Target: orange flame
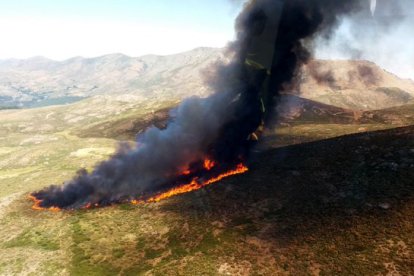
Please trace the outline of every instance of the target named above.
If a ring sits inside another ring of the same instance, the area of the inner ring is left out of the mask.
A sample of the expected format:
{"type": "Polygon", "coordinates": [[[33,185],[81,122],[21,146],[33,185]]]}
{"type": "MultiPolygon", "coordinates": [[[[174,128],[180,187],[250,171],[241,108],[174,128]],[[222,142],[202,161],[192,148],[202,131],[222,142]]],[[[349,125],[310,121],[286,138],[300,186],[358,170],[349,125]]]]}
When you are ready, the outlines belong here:
{"type": "Polygon", "coordinates": [[[198,182],[199,178],[194,178],[190,183],[182,185],[178,187],[173,188],[165,192],[152,197],[146,200],[134,200],[130,202],[135,205],[146,202],[158,202],[164,199],[170,198],[170,197],[189,192],[200,189],[208,185],[212,184],[230,176],[244,173],[248,171],[248,169],[244,164],[239,164],[235,169],[224,173],[218,176],[200,183],[198,182]]]}
{"type": "Polygon", "coordinates": [[[182,172],[183,175],[187,175],[191,174],[191,171],[188,169],[182,172]]]}
{"type": "Polygon", "coordinates": [[[205,159],[204,163],[204,167],[206,170],[210,170],[216,165],[214,161],[207,159],[205,159]]]}
{"type": "MultiPolygon", "coordinates": [[[[208,185],[212,184],[230,176],[244,173],[248,171],[248,168],[244,164],[240,163],[236,167],[235,169],[228,171],[213,178],[200,182],[198,177],[193,178],[191,182],[171,189],[167,191],[154,196],[144,200],[134,199],[129,202],[134,205],[145,203],[158,202],[165,199],[181,194],[189,192],[200,189],[208,185]]],[[[42,200],[37,199],[34,195],[29,195],[29,199],[35,202],[31,209],[35,210],[47,210],[55,212],[60,211],[61,209],[53,206],[48,208],[41,207],[42,200]]],[[[204,163],[205,168],[209,170],[215,166],[215,161],[206,160],[204,163]]],[[[89,203],[82,208],[87,209],[94,207],[98,207],[100,205],[96,203],[94,204],[89,203]]],[[[184,174],[187,172],[185,170],[184,174]]]]}
{"type": "Polygon", "coordinates": [[[80,208],[83,209],[88,209],[95,208],[99,207],[99,204],[98,203],[92,204],[93,203],[88,203],[84,206],[80,208]]]}
{"type": "Polygon", "coordinates": [[[37,199],[35,196],[31,195],[27,196],[34,202],[33,206],[31,208],[34,210],[46,210],[54,212],[57,212],[61,210],[60,208],[54,206],[46,208],[45,207],[41,207],[40,205],[42,202],[42,200],[37,199]]]}

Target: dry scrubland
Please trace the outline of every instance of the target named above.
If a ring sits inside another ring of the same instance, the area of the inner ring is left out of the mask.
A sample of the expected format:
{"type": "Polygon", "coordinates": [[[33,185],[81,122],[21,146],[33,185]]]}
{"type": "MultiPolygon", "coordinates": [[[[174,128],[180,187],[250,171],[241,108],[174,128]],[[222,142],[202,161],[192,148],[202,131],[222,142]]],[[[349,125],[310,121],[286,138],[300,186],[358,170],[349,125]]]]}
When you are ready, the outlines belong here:
{"type": "Polygon", "coordinates": [[[370,111],[365,120],[352,122],[350,113],[336,114],[326,106],[318,106],[304,99],[293,117],[284,118],[282,124],[267,133],[264,145],[253,157],[249,173],[226,180],[205,189],[153,204],[137,206],[121,205],[100,209],[53,213],[33,211],[26,197],[28,192],[68,179],[81,167],[91,168],[93,164],[108,157],[116,147],[116,139],[132,139],[135,132],[151,123],[163,123],[166,119],[166,110],[178,102],[138,102],[106,97],[97,97],[69,105],[27,110],[13,110],[1,111],[0,168],[0,257],[0,274],[47,275],[112,275],[116,273],[127,275],[170,275],[265,274],[269,275],[342,274],[414,273],[413,206],[414,128],[394,129],[399,126],[412,124],[413,107],[408,105],[401,116],[397,109],[370,111]],[[284,146],[360,132],[363,134],[289,147],[284,146]],[[364,132],[379,129],[393,129],[368,135],[364,132]],[[100,128],[105,134],[105,138],[98,138],[100,128]]]}
{"type": "Polygon", "coordinates": [[[44,96],[40,79],[59,96],[91,97],[68,105],[18,110],[0,110],[0,275],[317,275],[414,275],[414,182],[414,85],[412,81],[401,80],[368,62],[314,61],[304,68],[300,85],[281,98],[278,122],[266,132],[262,143],[253,153],[248,173],[230,178],[198,191],[175,197],[158,203],[135,206],[123,205],[87,210],[54,213],[33,211],[27,197],[29,192],[70,179],[79,168],[90,168],[114,152],[119,140],[133,140],[136,133],[151,125],[163,128],[168,118],[168,110],[177,105],[183,96],[199,91],[204,96],[207,92],[194,68],[201,68],[217,58],[219,50],[203,48],[182,56],[133,58],[120,55],[113,55],[87,60],[79,58],[60,63],[39,59],[27,62],[13,61],[20,71],[7,71],[7,63],[0,63],[1,75],[14,85],[2,89],[5,99],[15,92],[19,95],[12,103],[28,103],[44,96]],[[59,72],[65,81],[56,82],[49,72],[59,72]],[[75,86],[80,81],[88,87],[75,86]]]}

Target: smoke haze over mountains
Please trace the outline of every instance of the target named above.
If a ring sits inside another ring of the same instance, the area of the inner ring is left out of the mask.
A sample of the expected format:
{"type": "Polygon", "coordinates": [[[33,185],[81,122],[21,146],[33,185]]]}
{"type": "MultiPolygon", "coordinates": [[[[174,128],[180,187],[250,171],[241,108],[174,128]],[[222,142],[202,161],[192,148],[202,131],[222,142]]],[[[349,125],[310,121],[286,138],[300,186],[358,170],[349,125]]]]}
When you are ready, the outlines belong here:
{"type": "Polygon", "coordinates": [[[364,59],[372,61],[389,71],[402,77],[414,79],[414,2],[409,0],[399,0],[395,1],[377,0],[375,12],[371,14],[368,0],[367,7],[359,12],[343,18],[332,36],[327,39],[320,36],[316,41],[314,49],[316,58],[327,59],[364,59]]]}

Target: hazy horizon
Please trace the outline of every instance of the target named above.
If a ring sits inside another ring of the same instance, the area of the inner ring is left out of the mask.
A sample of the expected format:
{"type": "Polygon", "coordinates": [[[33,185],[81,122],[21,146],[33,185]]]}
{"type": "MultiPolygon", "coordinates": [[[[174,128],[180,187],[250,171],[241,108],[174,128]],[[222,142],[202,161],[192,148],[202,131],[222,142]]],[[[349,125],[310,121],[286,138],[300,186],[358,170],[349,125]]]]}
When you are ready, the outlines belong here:
{"type": "Polygon", "coordinates": [[[110,52],[98,55],[92,56],[75,55],[62,59],[56,59],[43,55],[37,55],[31,56],[24,58],[17,58],[13,57],[7,58],[0,58],[0,61],[15,60],[27,60],[39,58],[47,59],[48,60],[58,62],[63,62],[72,59],[76,58],[89,59],[99,58],[101,57],[113,55],[121,55],[126,56],[132,58],[137,58],[145,56],[152,56],[150,55],[159,56],[164,56],[177,55],[188,52],[203,48],[216,49],[223,49],[227,46],[225,44],[223,47],[203,46],[196,46],[187,50],[185,50],[173,53],[163,54],[151,53],[136,55],[130,55],[120,52],[110,52]]]}
{"type": "MultiPolygon", "coordinates": [[[[42,57],[55,61],[64,61],[75,57],[92,58],[118,53],[131,57],[139,57],[147,55],[165,56],[187,52],[200,47],[222,48],[235,38],[234,21],[244,1],[230,1],[214,0],[207,2],[195,0],[179,0],[174,2],[163,0],[154,2],[126,0],[117,1],[113,0],[104,1],[92,0],[87,2],[79,0],[63,0],[58,2],[50,0],[41,0],[37,1],[23,0],[18,3],[8,0],[0,2],[0,29],[3,39],[0,49],[0,60],[15,59],[19,60],[42,57]]],[[[382,2],[372,1],[370,7],[372,16],[361,15],[357,13],[341,20],[337,29],[328,41],[322,37],[318,38],[313,48],[315,59],[368,60],[401,77],[414,79],[413,23],[412,16],[414,7],[409,0],[398,0],[394,6],[386,5],[382,2]]]]}
{"type": "Polygon", "coordinates": [[[0,59],[26,59],[32,57],[41,56],[54,60],[65,60],[75,56],[90,57],[102,56],[111,53],[122,53],[129,56],[140,56],[149,54],[166,55],[183,52],[196,48],[200,45],[211,47],[223,47],[234,38],[234,22],[242,3],[232,3],[228,1],[214,0],[207,2],[193,0],[175,1],[160,0],[155,2],[126,0],[116,1],[112,0],[102,1],[93,0],[89,1],[74,0],[70,1],[66,0],[61,1],[41,0],[37,1],[23,0],[17,3],[13,1],[0,1],[0,32],[3,38],[0,47],[0,59]]]}
{"type": "MultiPolygon", "coordinates": [[[[175,53],[167,54],[162,54],[152,53],[135,56],[119,52],[115,52],[94,56],[85,56],[77,55],[66,58],[61,60],[50,58],[46,56],[38,55],[25,58],[0,58],[0,61],[17,60],[19,61],[28,60],[39,58],[48,60],[54,62],[64,62],[73,59],[77,58],[88,59],[94,59],[107,56],[116,55],[122,55],[131,58],[137,58],[154,55],[155,56],[166,56],[177,55],[203,48],[216,49],[225,49],[226,46],[220,47],[198,46],[197,47],[175,53]]],[[[379,61],[369,59],[362,56],[359,57],[343,55],[332,56],[328,56],[318,53],[312,58],[318,60],[344,60],[367,61],[372,62],[388,72],[389,72],[403,79],[410,79],[414,81],[414,76],[408,76],[405,74],[399,74],[399,71],[392,70],[393,68],[383,64],[379,61]]]]}

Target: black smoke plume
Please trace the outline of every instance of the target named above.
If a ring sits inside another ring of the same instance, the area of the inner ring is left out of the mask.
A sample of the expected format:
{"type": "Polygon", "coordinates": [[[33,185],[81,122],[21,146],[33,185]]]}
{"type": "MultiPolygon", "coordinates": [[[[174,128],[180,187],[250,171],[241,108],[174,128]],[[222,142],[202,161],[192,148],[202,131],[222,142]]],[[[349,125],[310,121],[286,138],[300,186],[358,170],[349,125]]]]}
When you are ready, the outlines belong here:
{"type": "Polygon", "coordinates": [[[171,120],[166,129],[151,128],[137,138],[137,147],[122,146],[115,155],[108,160],[98,164],[92,172],[80,171],[76,177],[60,186],[51,186],[33,194],[42,207],[57,207],[67,209],[79,208],[89,204],[97,204],[101,205],[141,198],[167,189],[196,177],[200,179],[214,177],[224,171],[234,168],[238,163],[246,161],[253,143],[248,137],[268,118],[279,93],[285,84],[295,79],[297,70],[310,56],[306,46],[318,32],[327,35],[342,14],[351,12],[359,7],[360,0],[259,0],[248,2],[237,19],[236,25],[237,39],[229,46],[228,55],[231,61],[218,63],[207,79],[208,83],[215,93],[207,98],[188,98],[171,115],[171,120]],[[272,48],[269,55],[262,62],[267,64],[268,69],[259,69],[246,63],[249,51],[260,49],[256,43],[258,35],[264,30],[275,39],[269,44],[272,48]],[[217,165],[211,171],[204,168],[201,164],[207,158],[213,160],[217,165]],[[182,172],[188,169],[192,172],[184,177],[182,172]],[[267,91],[261,100],[259,95],[262,91],[267,91]]]}

